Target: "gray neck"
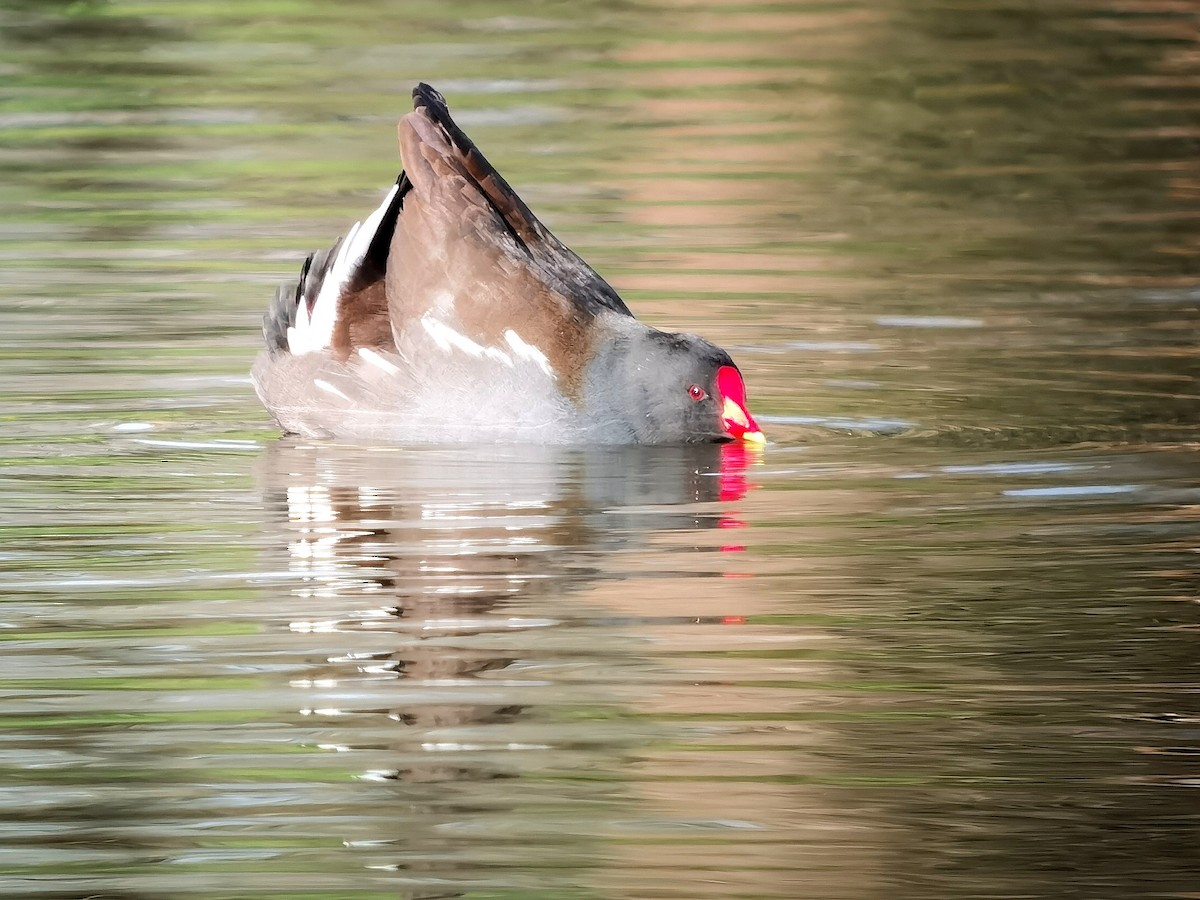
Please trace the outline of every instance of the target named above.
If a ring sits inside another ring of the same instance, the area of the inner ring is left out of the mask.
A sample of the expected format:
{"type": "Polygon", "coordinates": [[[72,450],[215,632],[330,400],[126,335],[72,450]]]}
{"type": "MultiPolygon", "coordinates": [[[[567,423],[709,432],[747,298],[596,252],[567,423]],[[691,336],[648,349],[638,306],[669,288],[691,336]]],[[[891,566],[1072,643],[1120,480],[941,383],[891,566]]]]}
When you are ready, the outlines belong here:
{"type": "Polygon", "coordinates": [[[596,352],[588,364],[581,391],[582,413],[599,441],[623,443],[652,441],[654,437],[646,414],[649,410],[650,398],[646,389],[648,376],[645,343],[649,328],[631,317],[602,313],[593,326],[596,352]]]}

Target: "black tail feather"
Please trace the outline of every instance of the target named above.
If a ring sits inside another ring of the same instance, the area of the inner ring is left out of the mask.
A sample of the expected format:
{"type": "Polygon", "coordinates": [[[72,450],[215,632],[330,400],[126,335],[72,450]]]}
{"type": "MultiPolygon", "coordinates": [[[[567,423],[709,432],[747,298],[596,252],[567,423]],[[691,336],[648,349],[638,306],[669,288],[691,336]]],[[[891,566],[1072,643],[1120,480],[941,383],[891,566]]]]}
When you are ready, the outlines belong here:
{"type": "Polygon", "coordinates": [[[310,253],[306,258],[297,282],[286,282],[277,289],[275,297],[264,318],[263,333],[267,349],[289,351],[287,330],[295,325],[298,308],[302,302],[310,315],[315,305],[323,282],[342,242],[340,238],[329,250],[310,253]]]}
{"type": "MultiPolygon", "coordinates": [[[[263,334],[266,347],[272,352],[289,350],[287,334],[288,328],[294,325],[299,299],[299,282],[285,282],[278,287],[274,298],[263,318],[263,334]]],[[[311,261],[311,254],[305,264],[305,272],[311,261]]]]}
{"type": "Polygon", "coordinates": [[[413,187],[405,173],[401,172],[396,181],[397,190],[386,211],[352,282],[348,287],[347,291],[358,291],[386,277],[387,264],[391,244],[405,197],[413,187]]]}
{"type": "MultiPolygon", "coordinates": [[[[305,260],[298,281],[285,283],[280,286],[263,320],[263,335],[268,350],[288,352],[289,348],[287,329],[296,325],[297,310],[302,302],[311,316],[322,287],[345,238],[343,236],[327,250],[310,253],[305,260]]],[[[413,187],[407,176],[402,171],[397,180],[397,190],[382,218],[361,262],[350,281],[342,287],[342,296],[354,294],[385,278],[392,240],[404,198],[413,187]]]]}

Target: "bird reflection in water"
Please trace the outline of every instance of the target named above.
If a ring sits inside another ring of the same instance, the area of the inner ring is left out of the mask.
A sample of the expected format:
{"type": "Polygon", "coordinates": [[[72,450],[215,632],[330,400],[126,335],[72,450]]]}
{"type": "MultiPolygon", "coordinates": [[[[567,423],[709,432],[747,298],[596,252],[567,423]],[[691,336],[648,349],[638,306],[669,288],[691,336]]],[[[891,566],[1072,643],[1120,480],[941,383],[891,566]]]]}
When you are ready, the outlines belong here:
{"type": "MultiPolygon", "coordinates": [[[[587,832],[596,803],[613,803],[620,785],[570,774],[581,769],[619,775],[620,755],[637,736],[626,723],[607,725],[593,711],[621,705],[606,688],[618,668],[635,664],[636,646],[619,633],[630,614],[587,600],[587,587],[622,577],[604,557],[611,549],[636,549],[656,534],[741,527],[723,501],[739,500],[749,491],[747,472],[758,456],[742,445],[577,449],[541,447],[357,448],[284,440],[275,448],[265,480],[271,504],[285,513],[289,570],[299,577],[291,631],[308,635],[316,650],[304,678],[291,683],[313,695],[303,714],[321,719],[327,749],[359,751],[371,768],[356,770],[358,779],[404,786],[389,798],[409,812],[383,833],[347,845],[369,848],[370,864],[411,880],[411,897],[459,896],[457,885],[492,867],[498,850],[531,831],[555,833],[507,850],[506,866],[565,871],[595,867],[600,838],[587,832]],[[491,824],[479,831],[463,824],[482,817],[491,824]]],[[[742,550],[737,541],[723,541],[722,551],[742,550]]],[[[737,623],[735,614],[713,620],[737,623]]]]}

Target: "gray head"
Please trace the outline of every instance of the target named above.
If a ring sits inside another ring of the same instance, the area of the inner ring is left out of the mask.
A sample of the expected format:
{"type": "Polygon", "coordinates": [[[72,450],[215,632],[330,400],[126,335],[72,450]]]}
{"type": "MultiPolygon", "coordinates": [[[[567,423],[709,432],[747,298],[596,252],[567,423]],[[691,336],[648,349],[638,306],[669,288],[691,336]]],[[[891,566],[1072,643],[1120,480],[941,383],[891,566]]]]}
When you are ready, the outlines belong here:
{"type": "Polygon", "coordinates": [[[739,369],[725,350],[693,334],[659,332],[627,318],[614,339],[607,341],[589,363],[583,387],[584,415],[617,441],[643,443],[693,443],[726,441],[738,439],[761,443],[763,437],[747,408],[744,384],[739,369]]]}

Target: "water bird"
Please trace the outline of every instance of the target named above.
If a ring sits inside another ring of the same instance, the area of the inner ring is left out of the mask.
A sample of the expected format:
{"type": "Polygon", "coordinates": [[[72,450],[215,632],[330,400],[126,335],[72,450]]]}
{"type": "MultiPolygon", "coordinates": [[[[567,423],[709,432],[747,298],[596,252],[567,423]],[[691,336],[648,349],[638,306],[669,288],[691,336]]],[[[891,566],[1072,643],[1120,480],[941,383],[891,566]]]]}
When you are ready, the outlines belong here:
{"type": "Polygon", "coordinates": [[[252,369],[256,393],[283,431],[304,436],[409,442],[526,442],[566,444],[696,443],[735,440],[761,444],[764,439],[747,406],[745,382],[728,352],[696,335],[663,332],[638,321],[614,289],[541,223],[455,122],[441,93],[423,82],[413,90],[414,109],[397,124],[403,170],[378,207],[327,250],[307,256],[298,279],[281,285],[263,320],[264,347],[252,369]]]}

